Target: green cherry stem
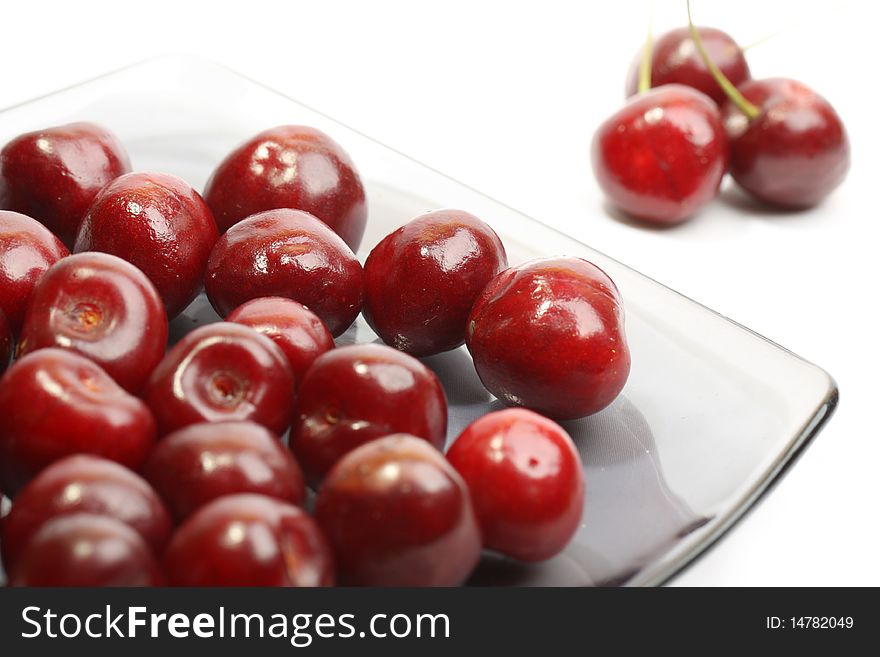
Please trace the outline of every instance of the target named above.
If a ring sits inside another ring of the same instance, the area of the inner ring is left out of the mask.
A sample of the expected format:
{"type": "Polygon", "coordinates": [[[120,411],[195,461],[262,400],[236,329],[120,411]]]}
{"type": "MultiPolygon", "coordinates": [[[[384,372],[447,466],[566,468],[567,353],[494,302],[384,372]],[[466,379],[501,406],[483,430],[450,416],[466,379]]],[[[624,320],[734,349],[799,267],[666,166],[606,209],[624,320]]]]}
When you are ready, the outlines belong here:
{"type": "Polygon", "coordinates": [[[651,87],[653,48],[652,23],[652,17],[649,17],[648,27],[646,40],[643,48],[639,71],[637,91],[640,94],[648,91],[651,87]]]}
{"type": "Polygon", "coordinates": [[[741,50],[744,52],[750,51],[756,47],[761,45],[776,38],[783,33],[781,30],[772,33],[760,38],[753,42],[741,47],[741,50]]]}
{"type": "Polygon", "coordinates": [[[746,99],[717,66],[706,51],[692,18],[690,0],[687,0],[688,25],[694,43],[710,73],[728,97],[751,122],[761,114],[761,109],[746,99]]]}

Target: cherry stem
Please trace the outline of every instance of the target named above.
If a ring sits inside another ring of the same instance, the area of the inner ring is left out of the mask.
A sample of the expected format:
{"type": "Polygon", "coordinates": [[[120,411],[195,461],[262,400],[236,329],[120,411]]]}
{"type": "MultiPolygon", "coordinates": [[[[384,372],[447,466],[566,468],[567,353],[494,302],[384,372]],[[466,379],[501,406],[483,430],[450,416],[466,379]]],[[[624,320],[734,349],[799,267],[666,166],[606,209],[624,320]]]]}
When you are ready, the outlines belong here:
{"type": "Polygon", "coordinates": [[[740,49],[744,52],[748,51],[769,41],[777,37],[783,32],[777,31],[760,38],[753,42],[745,46],[742,46],[740,49]]]}
{"type": "Polygon", "coordinates": [[[652,76],[653,41],[652,32],[652,16],[649,16],[647,35],[643,48],[639,71],[637,92],[641,94],[647,91],[651,88],[652,76]]]}
{"type": "Polygon", "coordinates": [[[704,46],[692,18],[690,0],[687,0],[688,24],[692,38],[705,64],[713,77],[731,101],[749,120],[753,120],[760,115],[761,109],[745,98],[742,94],[730,81],[712,60],[704,46]]]}

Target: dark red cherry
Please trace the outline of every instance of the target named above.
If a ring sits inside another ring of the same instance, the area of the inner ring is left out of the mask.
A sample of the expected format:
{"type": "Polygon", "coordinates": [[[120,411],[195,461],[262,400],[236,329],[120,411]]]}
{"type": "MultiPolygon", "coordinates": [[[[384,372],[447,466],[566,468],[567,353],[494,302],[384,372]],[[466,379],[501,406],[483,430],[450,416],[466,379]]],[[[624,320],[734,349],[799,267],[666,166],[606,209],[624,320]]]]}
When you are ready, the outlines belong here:
{"type": "Polygon", "coordinates": [[[191,425],[168,435],[158,443],[143,468],[144,475],[166,501],[175,517],[180,521],[205,504],[224,495],[239,493],[258,493],[300,506],[305,503],[305,487],[302,473],[296,461],[278,437],[262,426],[249,422],[222,422],[191,425]]]}
{"type": "Polygon", "coordinates": [[[581,461],[571,438],[558,424],[526,409],[506,409],[483,416],[467,427],[448,450],[447,457],[468,485],[482,534],[484,546],[523,561],[539,561],[547,559],[562,551],[572,538],[581,522],[584,503],[585,485],[581,461]]]}
{"type": "Polygon", "coordinates": [[[150,411],[142,401],[126,392],[95,363],[71,351],[47,348],[29,354],[16,361],[0,380],[0,487],[11,496],[45,467],[65,457],[80,453],[101,456],[136,470],[143,463],[155,440],[156,426],[150,411]]]}
{"type": "Polygon", "coordinates": [[[474,306],[469,321],[467,344],[479,376],[488,390],[509,405],[523,406],[557,419],[574,419],[598,412],[616,398],[626,382],[630,367],[630,356],[625,337],[622,301],[615,284],[600,268],[580,258],[557,257],[533,260],[503,272],[490,282],[474,306]]]}
{"type": "Polygon", "coordinates": [[[100,192],[82,222],[75,246],[75,252],[100,251],[118,256],[140,268],[156,287],[165,304],[168,316],[174,318],[194,299],[200,287],[210,251],[217,238],[217,230],[210,210],[200,195],[181,179],[167,174],[138,172],[123,175],[112,182],[100,192]]]}
{"type": "Polygon", "coordinates": [[[339,347],[320,356],[307,373],[301,385],[290,437],[290,446],[310,481],[317,482],[344,454],[365,443],[392,433],[407,433],[420,437],[439,449],[444,446],[447,423],[447,405],[444,391],[435,374],[415,358],[387,346],[370,344],[339,347]]]}
{"type": "Polygon", "coordinates": [[[481,541],[468,490],[463,480],[436,449],[421,439],[403,434],[395,434],[365,444],[344,456],[331,470],[319,492],[316,504],[316,519],[327,534],[334,550],[341,584],[379,586],[451,586],[462,584],[480,559],[481,541]]]}
{"type": "Polygon", "coordinates": [[[123,387],[130,392],[139,393],[145,381],[164,355],[168,334],[168,324],[163,303],[155,288],[143,272],[120,258],[105,253],[87,252],[68,257],[52,266],[44,275],[34,290],[21,334],[19,353],[24,354],[46,347],[57,347],[70,349],[95,361],[123,387]]]}
{"type": "MultiPolygon", "coordinates": [[[[670,84],[680,84],[695,88],[710,97],[720,106],[726,101],[726,95],[706,66],[692,38],[688,26],[668,31],[654,41],[651,72],[651,87],[657,87],[670,84]]],[[[698,32],[704,45],[712,60],[735,86],[750,78],[750,71],[743,51],[730,35],[718,29],[709,27],[698,27],[698,32]]],[[[639,54],[631,67],[627,80],[626,95],[631,97],[637,93],[641,54],[639,54]]]]}
{"type": "Polygon", "coordinates": [[[489,226],[469,213],[458,210],[439,210],[419,216],[387,236],[371,251],[364,268],[364,317],[386,344],[416,356],[425,356],[453,349],[463,344],[467,317],[476,298],[488,282],[498,273],[507,267],[506,253],[500,239],[489,226]]]}
{"type": "Polygon", "coordinates": [[[163,586],[164,578],[156,559],[148,546],[137,532],[119,520],[101,515],[79,513],[56,518],[46,523],[34,534],[9,574],[9,585],[17,587],[99,587],[114,586],[137,587],[163,586]]]}
{"type": "Polygon", "coordinates": [[[319,218],[341,237],[354,252],[358,249],[365,229],[367,214],[365,193],[355,166],[342,147],[325,134],[313,128],[302,126],[280,126],[260,133],[228,155],[213,173],[205,188],[205,197],[214,213],[220,232],[224,232],[239,221],[251,215],[268,210],[286,208],[302,210],[319,218]]]}
{"type": "Polygon", "coordinates": [[[222,497],[200,508],[179,527],[166,551],[164,565],[171,586],[204,586],[307,587],[330,586],[334,581],[333,557],[322,531],[311,517],[297,507],[263,495],[241,494],[222,497]]]}
{"type": "Polygon", "coordinates": [[[52,519],[77,513],[86,513],[111,517],[124,523],[136,531],[157,555],[161,555],[171,535],[172,527],[171,519],[158,495],[144,479],[119,464],[102,458],[85,455],[74,455],[55,462],[43,470],[17,494],[10,513],[5,517],[2,528],[2,544],[3,562],[8,570],[18,559],[28,541],[41,527],[52,519]]]}
{"type": "Polygon", "coordinates": [[[226,320],[248,326],[272,339],[284,353],[292,369],[298,387],[305,373],[317,357],[334,347],[333,336],[318,316],[296,301],[280,297],[265,297],[248,301],[231,312],[226,320]]]}
{"type": "Polygon", "coordinates": [[[131,170],[129,158],[121,142],[110,131],[96,124],[79,122],[23,134],[9,142],[0,153],[0,199],[5,207],[33,217],[45,225],[69,247],[73,247],[80,223],[99,191],[112,180],[131,170]]]}
{"type": "Polygon", "coordinates": [[[145,386],[143,397],[155,415],[161,436],[191,424],[233,420],[257,422],[279,435],[289,427],[294,399],[294,382],[292,373],[283,353],[270,339],[245,326],[226,322],[199,327],[188,334],[174,346],[156,368],[145,386]]]}
{"type": "Polygon", "coordinates": [[[338,336],[348,328],[360,312],[363,286],[363,270],[356,257],[340,237],[312,215],[297,210],[279,209],[254,215],[236,224],[219,239],[211,254],[205,279],[205,288],[211,304],[221,316],[225,316],[245,302],[262,297],[278,296],[293,299],[305,305],[321,319],[334,336],[338,336]]]}
{"type": "Polygon", "coordinates": [[[0,308],[0,375],[4,372],[9,363],[11,357],[13,345],[13,340],[10,328],[6,319],[4,312],[0,308]]]}
{"type": "Polygon", "coordinates": [[[763,202],[787,208],[800,209],[816,205],[835,189],[843,180],[850,166],[850,146],[842,121],[830,103],[807,86],[793,80],[777,78],[744,82],[739,88],[744,97],[760,109],[758,116],[750,120],[731,100],[723,107],[723,116],[730,143],[730,172],[738,184],[751,195],[763,202]]]}
{"type": "Polygon", "coordinates": [[[635,96],[598,128],[592,141],[592,158],[594,174],[604,193],[615,206],[636,219],[655,224],[673,224],[685,221],[716,196],[727,165],[727,141],[718,108],[709,97],[691,88],[680,85],[666,85],[635,96]]]}
{"type": "Polygon", "coordinates": [[[34,219],[18,213],[0,210],[0,310],[5,314],[12,334],[18,335],[33,289],[45,271],[55,263],[69,254],[67,248],[47,229],[34,219]]]}

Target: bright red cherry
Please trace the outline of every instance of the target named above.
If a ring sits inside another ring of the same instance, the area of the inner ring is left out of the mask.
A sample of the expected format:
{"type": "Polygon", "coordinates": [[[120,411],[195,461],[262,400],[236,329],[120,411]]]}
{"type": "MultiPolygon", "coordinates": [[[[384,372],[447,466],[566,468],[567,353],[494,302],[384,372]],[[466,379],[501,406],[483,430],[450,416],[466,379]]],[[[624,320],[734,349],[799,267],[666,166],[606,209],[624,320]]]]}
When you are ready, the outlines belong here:
{"type": "Polygon", "coordinates": [[[70,349],[95,361],[123,387],[130,392],[138,393],[149,375],[164,355],[168,336],[168,324],[163,303],[155,288],[143,272],[120,258],[105,253],[87,252],[68,257],[52,266],[44,275],[34,290],[21,334],[19,353],[24,354],[46,347],[56,347],[70,349]]]}
{"type": "MultiPolygon", "coordinates": [[[[688,26],[668,31],[654,41],[651,71],[651,87],[657,87],[670,84],[680,84],[695,88],[710,97],[720,106],[726,101],[726,95],[705,64],[692,38],[688,26]]],[[[750,71],[743,51],[730,35],[718,29],[699,26],[698,31],[704,45],[713,61],[735,86],[750,79],[750,71]]],[[[627,81],[626,96],[632,96],[637,93],[639,70],[641,59],[641,53],[632,64],[627,81]]]]}
{"type": "Polygon", "coordinates": [[[0,375],[4,372],[9,363],[12,354],[13,340],[10,328],[2,309],[0,309],[0,375]]]}
{"type": "Polygon", "coordinates": [[[458,210],[439,210],[421,215],[387,236],[371,251],[364,268],[364,317],[386,344],[416,356],[425,356],[453,349],[463,344],[468,314],[476,298],[488,282],[507,266],[506,254],[500,239],[489,226],[469,213],[458,210]]]}
{"type": "Polygon", "coordinates": [[[194,299],[200,287],[210,251],[217,238],[217,230],[210,210],[200,195],[181,179],[167,174],[135,172],[123,175],[112,182],[100,192],[82,222],[75,246],[75,252],[98,251],[110,253],[130,262],[142,270],[156,287],[165,304],[169,318],[175,317],[194,299]]]}
{"type": "Polygon", "coordinates": [[[600,187],[613,204],[636,219],[657,224],[674,224],[686,220],[717,195],[721,180],[727,168],[727,141],[718,108],[710,98],[694,89],[680,85],[667,85],[643,93],[629,100],[626,105],[603,123],[595,133],[592,144],[593,169],[600,187]]]}
{"type": "Polygon", "coordinates": [[[333,336],[318,316],[296,301],[280,297],[266,297],[248,301],[234,310],[227,316],[226,320],[248,326],[272,339],[284,353],[292,369],[298,387],[306,372],[316,358],[335,346],[333,336]]]}
{"type": "Polygon", "coordinates": [[[523,561],[539,561],[547,559],[562,551],[569,542],[580,524],[584,505],[585,484],[581,461],[571,438],[558,424],[526,409],[506,409],[483,416],[467,427],[448,450],[447,458],[468,485],[481,530],[484,546],[523,561]]]}
{"type": "Polygon", "coordinates": [[[161,436],[191,424],[232,420],[257,422],[281,436],[289,426],[294,398],[294,381],[290,367],[280,349],[268,338],[247,327],[232,323],[220,322],[198,328],[188,334],[174,346],[156,368],[145,386],[143,397],[155,415],[161,436]]]}
{"type": "Polygon", "coordinates": [[[52,519],[77,513],[86,513],[111,517],[124,523],[136,531],[157,555],[161,555],[171,535],[172,527],[171,519],[160,498],[144,479],[117,463],[89,455],[74,455],[55,462],[42,471],[17,494],[10,513],[5,517],[2,528],[2,544],[3,562],[8,570],[17,560],[28,541],[42,526],[52,519]]]}
{"type": "Polygon", "coordinates": [[[367,214],[365,193],[356,168],[347,153],[327,135],[313,128],[302,126],[280,126],[260,133],[228,155],[213,173],[205,188],[205,197],[214,213],[220,232],[224,232],[239,221],[251,215],[268,210],[286,208],[302,210],[319,218],[341,237],[354,251],[358,249],[365,229],[367,214]]]}
{"type": "Polygon", "coordinates": [[[0,210],[0,310],[5,314],[13,336],[18,334],[33,290],[43,273],[52,265],[69,254],[67,248],[47,229],[34,219],[18,213],[0,210]]]}
{"type": "Polygon", "coordinates": [[[16,361],[0,380],[0,487],[11,496],[45,467],[65,457],[79,453],[101,456],[136,470],[143,463],[155,440],[156,426],[150,411],[142,401],[126,392],[95,363],[71,351],[52,348],[46,348],[29,354],[16,361]]]}
{"type": "Polygon", "coordinates": [[[9,585],[17,587],[97,587],[114,586],[137,587],[162,586],[165,580],[151,550],[137,532],[119,520],[101,515],[78,513],[56,518],[46,523],[34,534],[9,574],[9,585]]]}
{"type": "Polygon", "coordinates": [[[71,249],[81,222],[97,194],[109,182],[131,170],[128,154],[120,141],[110,131],[96,124],[79,122],[23,134],[9,142],[0,153],[0,205],[35,218],[57,235],[71,249]]]}
{"type": "Polygon", "coordinates": [[[436,449],[422,439],[402,434],[394,434],[363,445],[343,457],[330,472],[319,492],[316,504],[316,520],[327,533],[337,559],[340,580],[343,584],[373,586],[451,586],[462,584],[480,559],[481,541],[468,490],[463,480],[436,449]]]}
{"type": "Polygon", "coordinates": [[[488,390],[509,405],[523,406],[557,419],[574,419],[598,412],[616,398],[626,382],[630,367],[630,356],[625,337],[622,300],[614,283],[601,269],[583,259],[558,257],[533,260],[500,273],[485,289],[473,308],[468,325],[467,344],[479,376],[488,390]]]}
{"type": "Polygon", "coordinates": [[[343,333],[356,318],[361,308],[363,284],[363,270],[358,260],[342,239],[312,215],[297,210],[279,209],[254,215],[236,224],[219,239],[211,254],[205,279],[205,288],[211,304],[221,316],[226,316],[237,307],[250,300],[262,297],[277,296],[293,299],[305,305],[321,319],[335,337],[343,333]]]}
{"type": "Polygon", "coordinates": [[[330,586],[334,581],[333,558],[328,544],[320,528],[306,513],[297,507],[262,495],[241,494],[222,497],[200,508],[179,527],[166,552],[163,566],[172,586],[206,586],[307,587],[330,586]]]}
{"type": "Polygon", "coordinates": [[[317,359],[306,375],[301,385],[290,437],[290,446],[310,481],[317,482],[344,454],[365,443],[392,433],[407,433],[420,437],[439,449],[444,446],[447,423],[447,405],[444,391],[435,374],[415,358],[384,345],[367,344],[341,347],[328,352],[317,359]]]}
{"type": "Polygon", "coordinates": [[[850,146],[842,121],[830,103],[807,86],[790,79],[749,80],[738,87],[745,98],[759,108],[759,114],[750,120],[731,100],[722,109],[730,144],[730,172],[738,184],[754,197],[766,203],[792,209],[806,208],[818,204],[842,182],[850,166],[850,146]]]}
{"type": "Polygon", "coordinates": [[[163,438],[152,452],[143,469],[144,475],[166,501],[175,517],[180,521],[208,502],[225,495],[240,493],[258,493],[300,506],[305,503],[305,487],[302,473],[296,461],[278,437],[262,426],[249,422],[221,422],[192,425],[179,430],[163,438]]]}

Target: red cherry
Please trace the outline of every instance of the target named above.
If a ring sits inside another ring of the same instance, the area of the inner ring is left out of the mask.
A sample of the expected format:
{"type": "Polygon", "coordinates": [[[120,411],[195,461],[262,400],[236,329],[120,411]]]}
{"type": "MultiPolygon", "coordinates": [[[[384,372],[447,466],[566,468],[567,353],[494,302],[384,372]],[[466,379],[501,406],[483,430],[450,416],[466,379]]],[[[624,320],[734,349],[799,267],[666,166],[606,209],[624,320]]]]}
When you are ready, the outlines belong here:
{"type": "Polygon", "coordinates": [[[423,440],[403,434],[394,434],[363,445],[343,457],[330,472],[319,492],[316,504],[316,520],[327,533],[337,559],[340,579],[344,584],[374,586],[450,586],[462,584],[480,559],[481,541],[468,490],[462,479],[437,450],[423,440]]]}
{"type": "Polygon", "coordinates": [[[463,344],[467,317],[476,298],[488,282],[508,265],[505,250],[496,233],[486,224],[472,215],[459,210],[439,210],[419,216],[384,238],[370,253],[364,268],[364,317],[386,344],[416,356],[425,356],[453,349],[463,344]]]}
{"type": "Polygon", "coordinates": [[[339,236],[313,216],[296,210],[280,209],[254,215],[236,224],[219,239],[211,254],[205,280],[205,288],[211,304],[221,316],[227,316],[233,309],[247,301],[261,297],[278,296],[293,299],[305,305],[321,319],[334,336],[338,336],[348,328],[360,312],[363,286],[363,270],[356,257],[339,236]]]}
{"type": "Polygon", "coordinates": [[[727,142],[717,105],[703,93],[681,85],[667,85],[636,96],[601,125],[594,135],[592,146],[593,169],[600,187],[612,203],[634,218],[657,224],[673,224],[686,220],[716,196],[727,165],[727,142]]]}
{"type": "Polygon", "coordinates": [[[139,587],[163,585],[164,579],[155,558],[140,535],[124,523],[106,516],[79,513],[55,518],[44,525],[34,534],[10,572],[8,585],[20,587],[92,587],[115,586],[139,587]]]}
{"type": "Polygon", "coordinates": [[[241,220],[256,213],[279,208],[291,208],[305,211],[319,218],[334,231],[354,250],[358,249],[365,229],[367,214],[365,193],[355,166],[345,151],[327,135],[313,128],[302,126],[280,126],[260,133],[228,155],[213,173],[205,188],[205,197],[215,216],[220,232],[224,232],[241,220]]]}
{"type": "MultiPolygon", "coordinates": [[[[688,27],[681,27],[667,32],[654,41],[651,71],[651,87],[657,87],[670,84],[680,84],[694,88],[710,97],[720,106],[726,101],[726,95],[705,64],[692,38],[688,27]]],[[[714,62],[735,86],[751,78],[750,72],[743,50],[726,32],[710,27],[698,27],[698,32],[707,51],[714,62]]],[[[626,95],[631,97],[637,93],[639,70],[641,59],[640,53],[631,67],[627,80],[626,95]]]]}
{"type": "Polygon", "coordinates": [[[290,446],[310,481],[318,482],[343,455],[362,444],[392,433],[407,433],[420,437],[439,449],[444,446],[447,423],[447,402],[442,386],[434,373],[413,357],[386,346],[370,344],[339,347],[319,357],[307,373],[301,385],[290,437],[290,446]]]}
{"type": "Polygon", "coordinates": [[[746,81],[738,88],[745,98],[760,108],[758,116],[751,120],[731,101],[723,107],[723,116],[730,143],[730,171],[737,183],[746,191],[763,202],[794,209],[805,208],[818,204],[842,182],[850,166],[850,148],[846,132],[839,116],[827,101],[805,85],[787,78],[746,81]]]}
{"type": "Polygon", "coordinates": [[[0,375],[4,372],[9,363],[12,352],[13,340],[10,328],[2,309],[0,309],[0,375]]]}
{"type": "Polygon", "coordinates": [[[265,297],[246,302],[234,310],[227,316],[226,320],[248,326],[273,340],[284,353],[292,369],[298,387],[305,373],[317,357],[334,347],[333,336],[318,316],[296,301],[280,297],[265,297]]]}
{"type": "Polygon", "coordinates": [[[13,336],[18,334],[33,290],[43,273],[52,265],[69,254],[67,248],[47,229],[34,219],[18,213],[0,210],[0,311],[4,312],[13,336]]]}
{"type": "Polygon", "coordinates": [[[625,384],[630,368],[630,357],[624,333],[622,300],[614,283],[601,269],[583,259],[559,257],[533,260],[503,272],[490,282],[475,304],[469,320],[467,343],[479,376],[487,389],[507,404],[526,407],[557,419],[574,419],[598,412],[614,400],[625,384]]]}
{"type": "Polygon", "coordinates": [[[54,518],[79,513],[86,513],[111,517],[124,523],[136,531],[157,555],[161,555],[170,537],[172,528],[171,519],[157,493],[140,477],[133,472],[114,462],[88,455],[74,455],[55,462],[43,470],[17,494],[10,513],[5,517],[2,528],[2,543],[3,561],[7,569],[17,561],[28,541],[42,526],[54,518]]]}
{"type": "Polygon", "coordinates": [[[52,266],[44,275],[34,290],[22,330],[19,353],[24,354],[46,347],[57,347],[70,349],[95,361],[125,389],[134,393],[139,392],[147,378],[164,355],[168,334],[168,324],[161,298],[149,280],[139,269],[118,257],[107,254],[90,252],[70,256],[52,266]]]}
{"type": "Polygon", "coordinates": [[[314,521],[300,508],[262,495],[241,494],[222,497],[202,507],[180,526],[166,552],[164,564],[169,583],[174,586],[251,586],[306,587],[331,586],[334,580],[333,558],[323,533],[314,521]]]}
{"type": "Polygon", "coordinates": [[[562,551],[572,538],[581,521],[584,504],[584,476],[579,455],[569,435],[557,424],[533,412],[522,409],[507,409],[483,416],[467,427],[448,450],[447,457],[469,487],[485,546],[522,561],[539,561],[547,559],[562,551]]]}
{"type": "Polygon", "coordinates": [[[280,436],[289,427],[294,396],[294,382],[292,373],[283,353],[270,339],[247,327],[232,323],[222,322],[200,327],[189,333],[172,348],[156,368],[145,386],[143,397],[155,415],[161,436],[188,425],[207,421],[248,420],[263,425],[280,436]]]}
{"type": "Polygon", "coordinates": [[[250,422],[222,422],[192,425],[179,430],[163,438],[152,452],[143,469],[144,475],[166,501],[175,517],[180,521],[208,502],[225,495],[240,493],[258,493],[300,506],[305,503],[305,488],[302,473],[296,461],[277,436],[261,426],[250,422]]]}
{"type": "Polygon", "coordinates": [[[112,180],[131,170],[129,157],[120,141],[106,129],[93,123],[73,123],[24,134],[10,141],[0,153],[0,188],[5,187],[4,207],[32,216],[41,222],[72,249],[80,223],[99,191],[112,180]]]}
{"type": "Polygon", "coordinates": [[[144,403],[124,390],[94,362],[67,350],[50,348],[37,351],[21,358],[0,378],[0,488],[12,495],[45,467],[67,456],[78,453],[93,454],[115,461],[132,469],[138,469],[145,459],[155,439],[156,429],[155,421],[144,403]]]}
{"type": "Polygon", "coordinates": [[[217,238],[217,230],[210,210],[200,195],[181,179],[163,173],[129,173],[116,179],[100,192],[82,222],[75,246],[75,252],[100,251],[119,256],[140,268],[156,287],[165,304],[169,318],[175,317],[194,299],[200,287],[210,251],[217,238]]]}

